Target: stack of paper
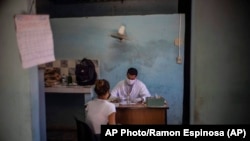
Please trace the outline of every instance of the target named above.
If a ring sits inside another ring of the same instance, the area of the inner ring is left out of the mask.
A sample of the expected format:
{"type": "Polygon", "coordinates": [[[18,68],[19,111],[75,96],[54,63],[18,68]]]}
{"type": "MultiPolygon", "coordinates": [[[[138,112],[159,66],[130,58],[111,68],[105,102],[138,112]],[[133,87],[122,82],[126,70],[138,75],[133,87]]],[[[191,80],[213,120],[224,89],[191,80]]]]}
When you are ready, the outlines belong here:
{"type": "Polygon", "coordinates": [[[21,57],[22,64],[23,68],[27,68],[31,67],[45,63],[50,62],[55,60],[54,53],[54,49],[53,38],[48,15],[16,15],[15,18],[16,30],[16,34],[18,46],[21,57]]]}

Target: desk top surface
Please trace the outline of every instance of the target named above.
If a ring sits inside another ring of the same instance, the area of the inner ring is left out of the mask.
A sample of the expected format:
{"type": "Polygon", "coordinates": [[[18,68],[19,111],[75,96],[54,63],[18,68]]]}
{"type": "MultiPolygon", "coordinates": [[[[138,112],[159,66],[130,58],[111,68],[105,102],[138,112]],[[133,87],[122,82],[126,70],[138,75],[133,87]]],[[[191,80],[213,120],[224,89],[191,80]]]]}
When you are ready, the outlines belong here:
{"type": "Polygon", "coordinates": [[[143,103],[133,104],[123,104],[115,103],[117,109],[118,108],[122,108],[120,109],[125,108],[132,108],[130,109],[136,108],[134,109],[143,108],[164,108],[168,109],[169,108],[167,104],[165,104],[162,106],[150,106],[150,107],[143,103]]]}

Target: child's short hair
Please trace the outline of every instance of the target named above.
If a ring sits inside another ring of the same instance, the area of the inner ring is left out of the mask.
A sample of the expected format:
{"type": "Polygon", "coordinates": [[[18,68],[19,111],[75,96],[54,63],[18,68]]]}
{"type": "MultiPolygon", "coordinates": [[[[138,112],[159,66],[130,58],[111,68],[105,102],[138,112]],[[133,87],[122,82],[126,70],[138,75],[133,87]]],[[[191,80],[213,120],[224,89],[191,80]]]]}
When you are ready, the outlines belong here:
{"type": "Polygon", "coordinates": [[[110,85],[108,81],[104,79],[98,79],[95,83],[95,85],[94,89],[95,93],[99,96],[105,95],[110,89],[110,85]]]}

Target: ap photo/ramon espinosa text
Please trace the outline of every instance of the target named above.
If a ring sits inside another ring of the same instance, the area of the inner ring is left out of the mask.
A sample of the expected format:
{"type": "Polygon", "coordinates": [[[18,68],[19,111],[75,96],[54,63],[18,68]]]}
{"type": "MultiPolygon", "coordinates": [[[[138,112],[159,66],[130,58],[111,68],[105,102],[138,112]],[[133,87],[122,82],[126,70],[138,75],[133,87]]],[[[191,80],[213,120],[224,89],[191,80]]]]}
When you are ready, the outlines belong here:
{"type": "Polygon", "coordinates": [[[248,140],[249,138],[247,133],[249,132],[249,126],[243,125],[185,125],[187,126],[179,125],[102,125],[101,130],[101,137],[102,141],[106,141],[117,140],[117,138],[122,138],[120,139],[129,138],[145,138],[143,139],[150,138],[182,138],[197,139],[210,138],[227,139],[244,140],[248,140]]]}

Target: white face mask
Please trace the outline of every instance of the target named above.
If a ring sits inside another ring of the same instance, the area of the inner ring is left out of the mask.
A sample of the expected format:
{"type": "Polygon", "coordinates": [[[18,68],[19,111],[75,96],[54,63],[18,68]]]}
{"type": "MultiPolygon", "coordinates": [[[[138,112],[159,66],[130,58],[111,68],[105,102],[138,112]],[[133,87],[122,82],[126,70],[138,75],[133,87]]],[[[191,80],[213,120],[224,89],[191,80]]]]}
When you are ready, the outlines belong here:
{"type": "Polygon", "coordinates": [[[131,80],[127,78],[126,81],[128,85],[133,85],[135,83],[136,79],[132,80],[131,80]]]}

